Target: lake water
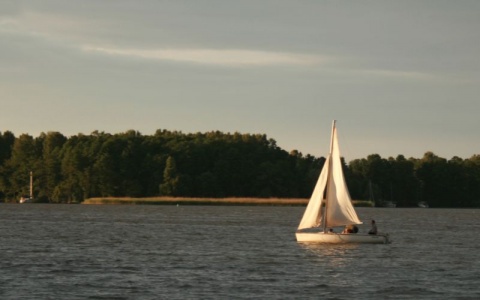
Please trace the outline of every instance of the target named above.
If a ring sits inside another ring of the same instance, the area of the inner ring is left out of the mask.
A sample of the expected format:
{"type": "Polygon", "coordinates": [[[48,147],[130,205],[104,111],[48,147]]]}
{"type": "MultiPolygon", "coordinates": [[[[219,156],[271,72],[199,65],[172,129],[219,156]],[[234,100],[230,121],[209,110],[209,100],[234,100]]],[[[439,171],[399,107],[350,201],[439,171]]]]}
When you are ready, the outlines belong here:
{"type": "Polygon", "coordinates": [[[0,299],[309,299],[480,299],[480,240],[480,210],[440,209],[358,208],[357,212],[365,222],[374,217],[380,230],[389,232],[394,243],[386,245],[309,245],[296,243],[294,233],[305,208],[300,207],[158,206],[30,205],[0,204],[0,299]]]}

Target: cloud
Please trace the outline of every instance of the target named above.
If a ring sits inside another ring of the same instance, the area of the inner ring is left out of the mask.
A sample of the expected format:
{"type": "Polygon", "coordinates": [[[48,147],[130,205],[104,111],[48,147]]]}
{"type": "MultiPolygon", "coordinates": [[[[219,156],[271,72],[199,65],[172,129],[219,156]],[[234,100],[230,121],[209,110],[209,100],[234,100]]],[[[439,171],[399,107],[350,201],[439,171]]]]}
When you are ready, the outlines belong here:
{"type": "Polygon", "coordinates": [[[235,67],[250,66],[295,65],[304,65],[319,64],[327,60],[318,56],[288,53],[232,49],[159,49],[153,50],[131,49],[109,48],[93,46],[83,46],[82,50],[88,52],[94,52],[108,55],[129,57],[163,61],[171,61],[189,63],[235,67]]]}
{"type": "Polygon", "coordinates": [[[367,75],[378,76],[388,78],[400,78],[416,80],[433,80],[437,78],[432,74],[413,71],[388,70],[376,69],[367,69],[359,71],[367,75]]]}

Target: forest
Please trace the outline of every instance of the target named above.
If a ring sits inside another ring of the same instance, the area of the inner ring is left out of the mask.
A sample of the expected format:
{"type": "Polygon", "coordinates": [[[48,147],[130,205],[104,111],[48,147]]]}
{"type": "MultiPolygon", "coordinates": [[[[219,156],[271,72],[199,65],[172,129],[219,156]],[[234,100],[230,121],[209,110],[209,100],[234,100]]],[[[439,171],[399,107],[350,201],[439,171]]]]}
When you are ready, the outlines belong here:
{"type": "MultiPolygon", "coordinates": [[[[224,133],[217,131],[202,133],[183,133],[178,131],[158,130],[152,135],[143,135],[134,129],[123,133],[113,134],[95,131],[88,135],[80,134],[68,137],[58,132],[41,133],[37,138],[25,133],[17,137],[10,131],[0,132],[0,202],[17,202],[21,196],[29,194],[30,171],[34,174],[33,194],[36,202],[55,203],[78,203],[92,197],[148,197],[159,196],[202,197],[309,198],[326,158],[304,155],[296,150],[288,152],[277,146],[276,141],[263,134],[224,133]]],[[[449,159],[442,158],[429,151],[421,158],[406,158],[402,155],[386,158],[374,153],[363,159],[356,159],[344,164],[345,175],[352,199],[361,200],[374,200],[380,207],[384,201],[393,201],[400,207],[415,207],[419,201],[426,201],[430,207],[480,207],[480,154],[467,159],[456,157],[449,159]]]]}

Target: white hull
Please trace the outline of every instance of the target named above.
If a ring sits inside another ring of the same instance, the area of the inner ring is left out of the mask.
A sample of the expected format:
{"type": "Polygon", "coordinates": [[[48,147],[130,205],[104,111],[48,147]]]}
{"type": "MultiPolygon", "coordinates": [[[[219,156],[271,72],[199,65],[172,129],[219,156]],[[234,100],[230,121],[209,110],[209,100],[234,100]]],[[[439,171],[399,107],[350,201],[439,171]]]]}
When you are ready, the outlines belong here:
{"type": "Polygon", "coordinates": [[[389,201],[385,202],[383,206],[389,208],[396,208],[396,203],[390,202],[392,201],[389,201]]]}
{"type": "Polygon", "coordinates": [[[19,201],[19,203],[23,204],[24,203],[31,203],[33,202],[31,198],[21,198],[19,201]]]}
{"type": "Polygon", "coordinates": [[[332,233],[316,232],[312,233],[302,232],[296,232],[296,238],[298,242],[303,242],[326,243],[334,244],[349,243],[363,243],[380,244],[384,244],[391,243],[389,239],[388,234],[379,234],[375,235],[363,234],[346,234],[332,233]]]}

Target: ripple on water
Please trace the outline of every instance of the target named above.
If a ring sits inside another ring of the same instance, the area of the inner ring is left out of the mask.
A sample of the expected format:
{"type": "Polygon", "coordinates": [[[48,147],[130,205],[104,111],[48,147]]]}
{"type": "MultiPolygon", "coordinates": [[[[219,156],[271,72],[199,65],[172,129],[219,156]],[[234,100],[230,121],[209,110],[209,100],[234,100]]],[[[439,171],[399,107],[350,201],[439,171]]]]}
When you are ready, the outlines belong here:
{"type": "Polygon", "coordinates": [[[390,232],[394,243],[387,245],[313,245],[295,243],[294,231],[304,209],[293,207],[207,207],[42,205],[21,206],[0,204],[0,232],[2,240],[0,244],[0,294],[2,299],[271,299],[371,299],[427,299],[480,298],[480,292],[477,283],[480,273],[479,240],[471,238],[471,226],[478,223],[477,214],[467,210],[403,209],[360,208],[358,214],[374,217],[382,231],[390,232]],[[454,225],[448,224],[448,220],[455,220],[454,225]]]}

